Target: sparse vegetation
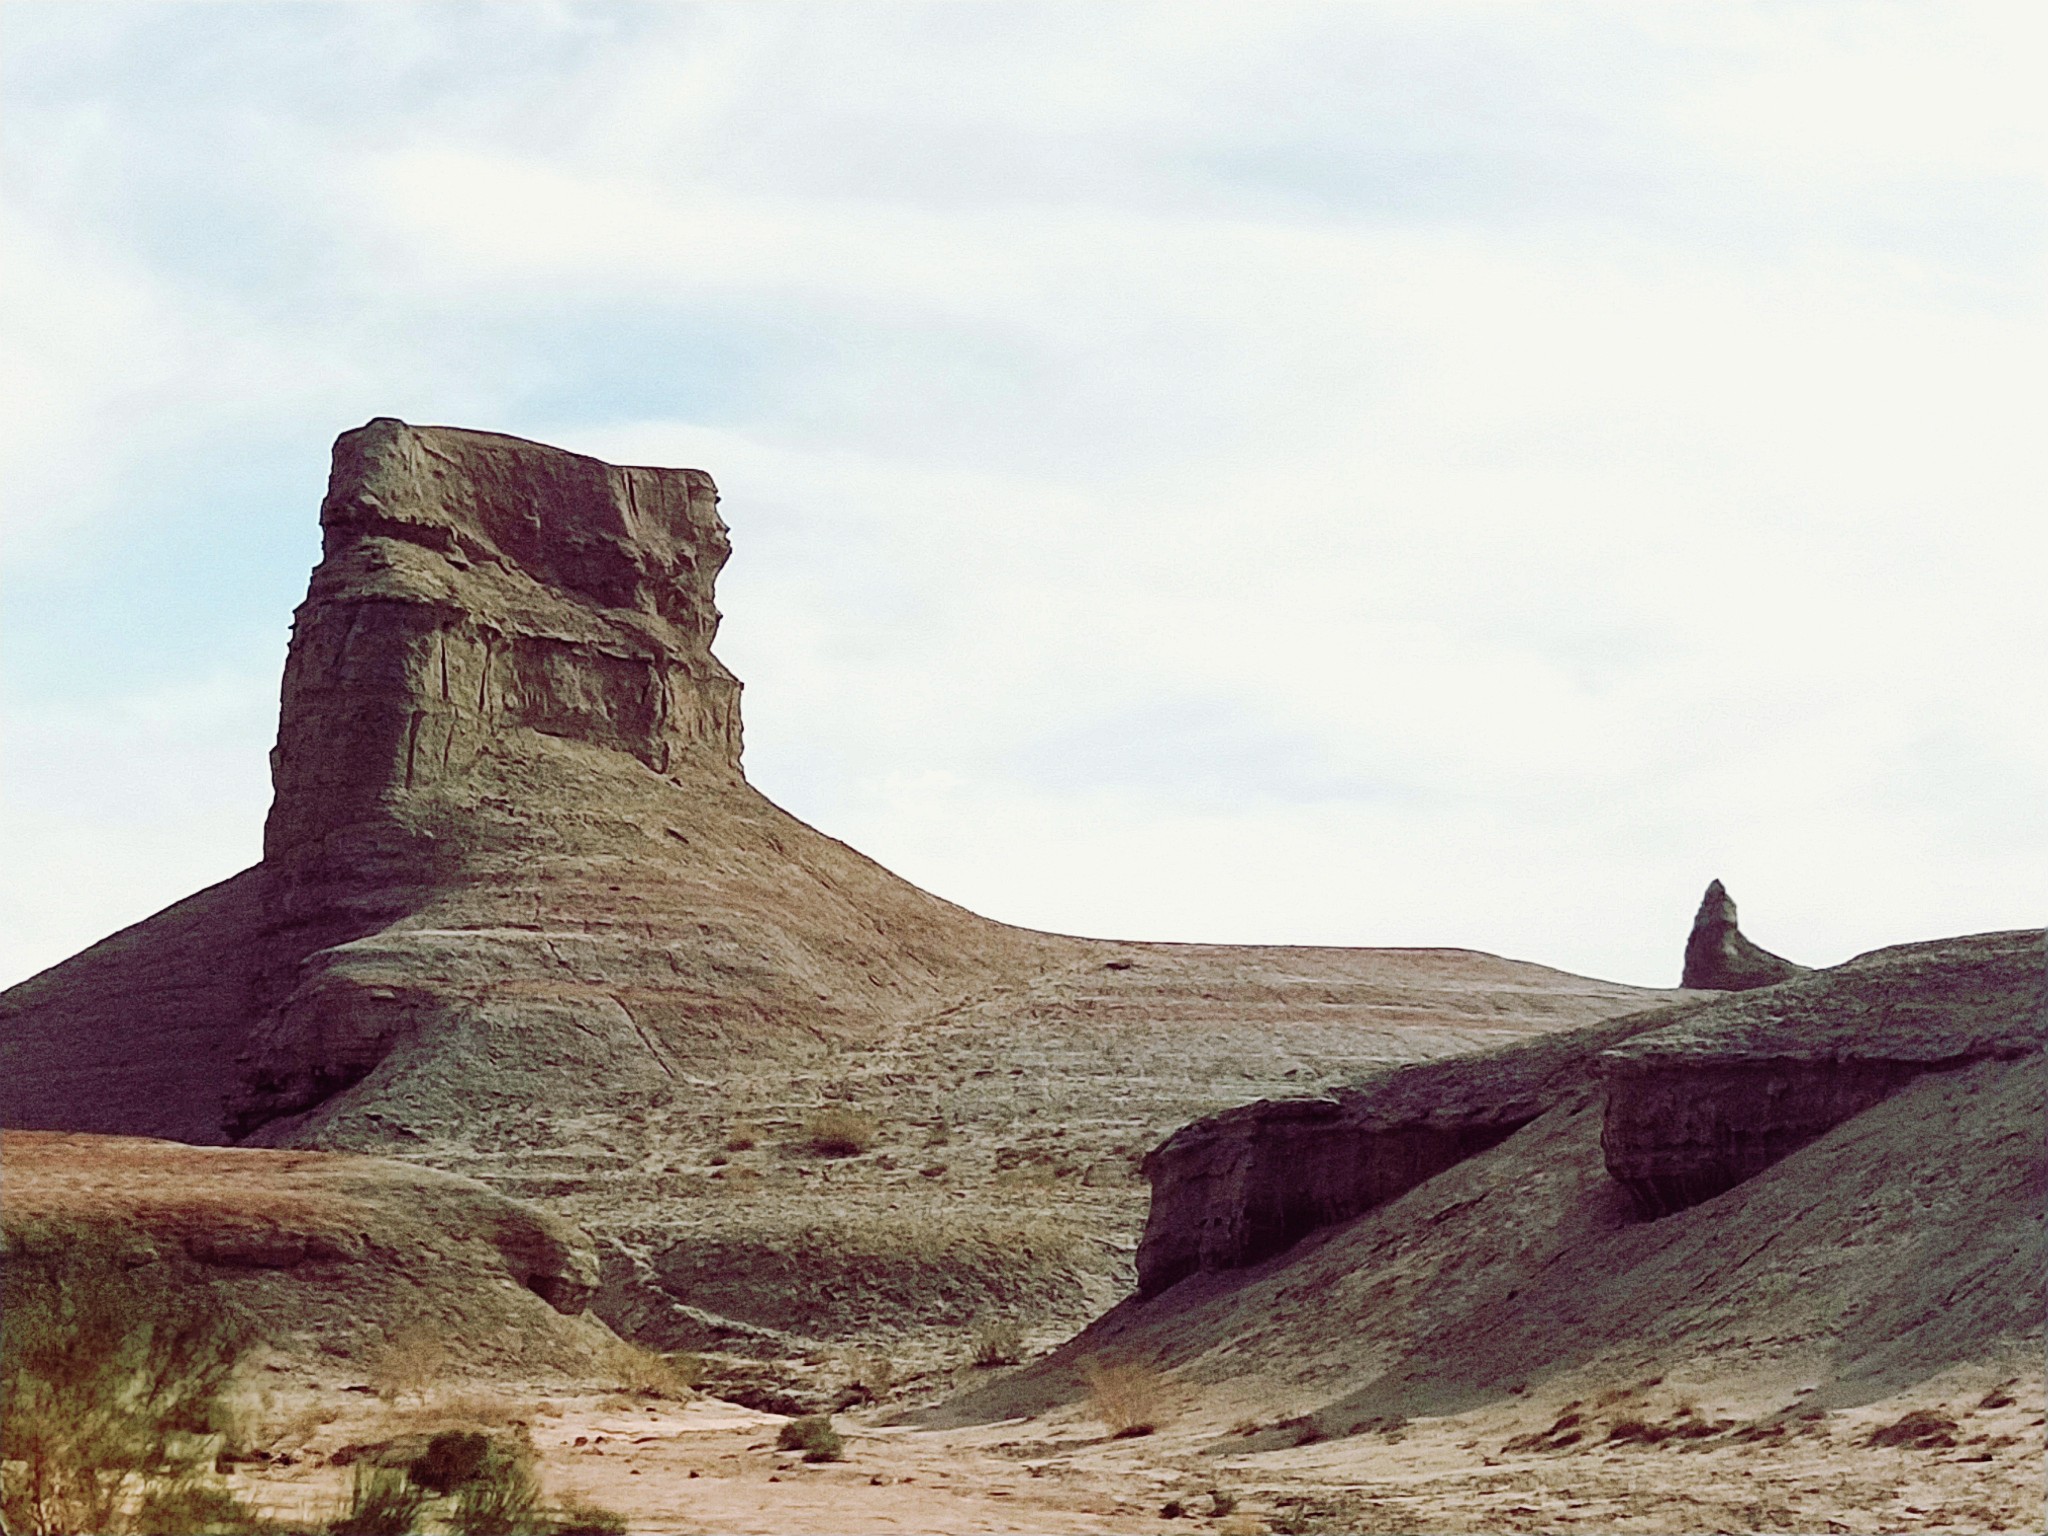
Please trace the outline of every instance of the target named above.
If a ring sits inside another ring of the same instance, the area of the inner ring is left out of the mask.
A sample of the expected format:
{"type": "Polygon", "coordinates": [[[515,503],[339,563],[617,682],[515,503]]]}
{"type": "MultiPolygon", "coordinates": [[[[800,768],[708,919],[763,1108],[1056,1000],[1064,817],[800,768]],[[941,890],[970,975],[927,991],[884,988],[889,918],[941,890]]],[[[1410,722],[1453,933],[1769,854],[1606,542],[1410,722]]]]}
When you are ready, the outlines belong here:
{"type": "Polygon", "coordinates": [[[326,1526],[327,1536],[409,1536],[417,1530],[430,1497],[430,1491],[416,1483],[405,1468],[358,1461],[353,1470],[350,1498],[346,1509],[326,1526]]]}
{"type": "Polygon", "coordinates": [[[1089,1393],[1090,1412],[1117,1438],[1131,1438],[1151,1434],[1166,1420],[1167,1396],[1164,1380],[1154,1368],[1138,1361],[1106,1365],[1092,1359],[1082,1366],[1089,1393]]]}
{"type": "Polygon", "coordinates": [[[574,1504],[563,1507],[552,1528],[552,1536],[628,1536],[630,1526],[624,1516],[616,1512],[596,1506],[574,1504]]]}
{"type": "Polygon", "coordinates": [[[895,1364],[885,1355],[873,1351],[848,1351],[842,1360],[847,1376],[847,1385],[841,1396],[841,1407],[879,1401],[885,1398],[895,1383],[895,1364]]]}
{"type": "Polygon", "coordinates": [[[127,1266],[113,1249],[62,1235],[61,1258],[43,1259],[17,1248],[7,1260],[0,1379],[0,1506],[7,1530],[21,1536],[45,1533],[155,1531],[168,1521],[188,1531],[243,1531],[261,1523],[213,1478],[213,1463],[226,1444],[231,1381],[250,1337],[245,1327],[202,1294],[177,1289],[156,1265],[127,1266]]]}
{"type": "Polygon", "coordinates": [[[750,1122],[737,1122],[730,1128],[724,1145],[727,1152],[743,1152],[751,1150],[757,1145],[760,1139],[760,1130],[750,1122]]]}
{"type": "Polygon", "coordinates": [[[1951,1448],[1957,1444],[1957,1422],[1951,1417],[1937,1411],[1922,1409],[1908,1412],[1893,1424],[1873,1429],[1864,1444],[1874,1447],[1887,1447],[1926,1450],[1951,1448]]]}
{"type": "Polygon", "coordinates": [[[610,1384],[617,1390],[630,1396],[685,1401],[694,1395],[693,1389],[702,1372],[702,1362],[694,1355],[686,1353],[663,1354],[627,1340],[621,1340],[606,1351],[605,1366],[610,1384]]]}
{"type": "Polygon", "coordinates": [[[804,1142],[814,1150],[827,1156],[854,1156],[870,1150],[879,1138],[879,1127],[872,1117],[850,1108],[834,1106],[819,1111],[807,1119],[804,1125],[804,1142]]]}
{"type": "Polygon", "coordinates": [[[778,1449],[802,1451],[805,1463],[837,1462],[843,1459],[844,1443],[828,1415],[820,1414],[793,1419],[784,1425],[778,1435],[777,1443],[778,1449]]]}
{"type": "Polygon", "coordinates": [[[370,1385],[380,1398],[395,1405],[408,1397],[423,1405],[429,1392],[446,1376],[451,1362],[443,1334],[427,1324],[415,1324],[393,1333],[375,1357],[370,1370],[370,1385]]]}
{"type": "Polygon", "coordinates": [[[1025,1348],[1024,1332],[1020,1324],[1011,1319],[988,1319],[977,1325],[973,1335],[973,1362],[977,1367],[990,1368],[1017,1364],[1023,1357],[1025,1348]]]}
{"type": "Polygon", "coordinates": [[[541,1536],[555,1528],[542,1509],[534,1452],[526,1441],[491,1440],[476,1472],[460,1484],[446,1522],[460,1536],[541,1536]]]}

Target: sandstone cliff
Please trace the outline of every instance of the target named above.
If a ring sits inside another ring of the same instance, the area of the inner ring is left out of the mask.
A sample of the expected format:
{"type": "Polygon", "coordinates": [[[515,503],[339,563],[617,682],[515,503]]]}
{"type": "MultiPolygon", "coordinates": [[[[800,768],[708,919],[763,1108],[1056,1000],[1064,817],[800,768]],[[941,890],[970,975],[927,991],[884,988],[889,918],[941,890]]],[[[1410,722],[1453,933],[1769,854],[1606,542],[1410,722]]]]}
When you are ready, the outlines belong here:
{"type": "Polygon", "coordinates": [[[696,471],[623,468],[514,438],[379,419],[340,438],[321,515],[325,551],[297,615],[285,676],[263,862],[0,995],[0,1124],[402,1154],[548,1203],[607,1241],[621,1280],[600,1304],[621,1321],[717,1311],[690,1328],[857,1332],[895,1315],[956,1328],[990,1305],[1078,1322],[1126,1288],[1144,1201],[1135,1156],[1169,1128],[1233,1103],[1349,1081],[1381,1066],[1468,1051],[1641,1009],[1665,995],[1472,952],[1112,943],[1031,932],[986,920],[923,892],[772,805],[740,773],[739,685],[714,656],[714,581],[730,547],[711,478],[696,471]],[[866,1118],[874,1137],[866,1151],[822,1157],[805,1128],[827,1106],[866,1118]],[[936,1255],[975,1285],[943,1296],[921,1280],[936,1255]],[[743,1257],[707,1278],[703,1254],[743,1257]]]}
{"type": "Polygon", "coordinates": [[[1899,946],[1737,997],[1699,999],[1387,1073],[1323,1097],[1257,1102],[1186,1125],[1146,1156],[1153,1197],[1137,1260],[1140,1294],[1153,1295],[1195,1271],[1241,1269],[1284,1251],[1311,1232],[1337,1225],[1397,1198],[1462,1161],[1499,1144],[1568,1098],[1602,1105],[1604,1166],[1643,1216],[1664,1216],[1729,1190],[1923,1075],[2037,1053],[2048,1040],[2048,956],[2041,931],[2026,930],[1899,946]]]}
{"type": "Polygon", "coordinates": [[[1703,1201],[1741,1182],[1925,1073],[2029,1054],[2048,1042],[2048,960],[2040,931],[2020,931],[1894,947],[1693,1011],[1665,1027],[1643,1032],[1602,1054],[1608,1096],[1603,1138],[1606,1166],[1646,1214],[1659,1215],[1703,1201]]]}

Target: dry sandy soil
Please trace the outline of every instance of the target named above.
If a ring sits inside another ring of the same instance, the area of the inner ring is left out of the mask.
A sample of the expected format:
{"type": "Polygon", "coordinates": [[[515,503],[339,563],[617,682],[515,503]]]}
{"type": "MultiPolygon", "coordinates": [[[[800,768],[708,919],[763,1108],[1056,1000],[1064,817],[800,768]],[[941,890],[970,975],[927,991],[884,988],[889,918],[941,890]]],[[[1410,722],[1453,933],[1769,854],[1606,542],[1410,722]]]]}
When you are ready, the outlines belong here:
{"type": "Polygon", "coordinates": [[[879,1427],[868,1412],[839,1416],[847,1459],[817,1466],[773,1447],[782,1418],[702,1397],[687,1403],[515,1387],[451,1394],[454,1412],[423,1404],[392,1409],[345,1390],[279,1395],[284,1461],[241,1465],[234,1480],[277,1516],[315,1519],[332,1511],[347,1490],[348,1469],[327,1463],[337,1452],[446,1422],[492,1422],[531,1433],[549,1496],[621,1511],[637,1532],[742,1532],[1481,1531],[2027,1531],[2041,1528],[2042,1375],[2037,1352],[1949,1373],[1852,1409],[1804,1409],[1803,1383],[1753,1384],[1741,1395],[1696,1391],[1679,1383],[1616,1385],[1606,1407],[1579,1409],[1597,1430],[1575,1446],[1523,1444],[1573,1409],[1552,1389],[1452,1417],[1414,1419],[1396,1429],[1275,1451],[1245,1452],[1192,1402],[1151,1437],[1115,1440],[1077,1409],[970,1429],[879,1427]],[[1625,1419],[1729,1426],[1708,1438],[1610,1442],[1603,1433],[1625,1419]],[[1921,1446],[1870,1445],[1870,1437],[1918,1410],[1954,1423],[1921,1446]],[[1219,1518],[1219,1492],[1233,1513],[1219,1518]]]}

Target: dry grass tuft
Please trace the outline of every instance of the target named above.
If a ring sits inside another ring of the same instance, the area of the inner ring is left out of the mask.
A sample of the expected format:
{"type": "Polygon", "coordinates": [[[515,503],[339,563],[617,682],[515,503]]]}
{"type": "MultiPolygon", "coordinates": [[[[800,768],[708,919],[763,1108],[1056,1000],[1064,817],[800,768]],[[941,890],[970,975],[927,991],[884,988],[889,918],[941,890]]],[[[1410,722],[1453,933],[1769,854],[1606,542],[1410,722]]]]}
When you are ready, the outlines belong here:
{"type": "Polygon", "coordinates": [[[450,1371],[451,1357],[440,1332],[425,1324],[413,1324],[391,1335],[370,1366],[370,1386],[382,1400],[395,1405],[409,1396],[421,1404],[450,1371]]]}
{"type": "Polygon", "coordinates": [[[829,1156],[854,1156],[870,1150],[879,1138],[879,1126],[873,1118],[858,1111],[843,1107],[829,1107],[818,1112],[807,1119],[804,1126],[804,1142],[814,1150],[829,1156]]]}
{"type": "Polygon", "coordinates": [[[973,1362],[977,1367],[989,1368],[1017,1364],[1023,1357],[1025,1346],[1024,1332],[1020,1324],[1010,1319],[988,1319],[977,1325],[972,1338],[973,1362]]]}
{"type": "Polygon", "coordinates": [[[727,1152],[743,1152],[753,1149],[759,1142],[761,1134],[758,1127],[748,1122],[737,1122],[731,1128],[724,1144],[727,1152]]]}
{"type": "Polygon", "coordinates": [[[603,1364],[606,1384],[620,1392],[637,1397],[687,1401],[694,1395],[694,1387],[702,1372],[702,1362],[694,1355],[686,1353],[663,1354],[626,1340],[621,1340],[607,1349],[603,1364]]]}
{"type": "Polygon", "coordinates": [[[1137,1361],[1106,1365],[1091,1359],[1083,1364],[1091,1414],[1116,1438],[1132,1438],[1153,1433],[1167,1420],[1168,1396],[1165,1380],[1155,1368],[1137,1361]]]}
{"type": "Polygon", "coordinates": [[[1864,1442],[1867,1446],[1930,1450],[1951,1448],[1957,1444],[1957,1423],[1952,1417],[1936,1411],[1921,1409],[1908,1412],[1893,1424],[1874,1429],[1864,1442]]]}

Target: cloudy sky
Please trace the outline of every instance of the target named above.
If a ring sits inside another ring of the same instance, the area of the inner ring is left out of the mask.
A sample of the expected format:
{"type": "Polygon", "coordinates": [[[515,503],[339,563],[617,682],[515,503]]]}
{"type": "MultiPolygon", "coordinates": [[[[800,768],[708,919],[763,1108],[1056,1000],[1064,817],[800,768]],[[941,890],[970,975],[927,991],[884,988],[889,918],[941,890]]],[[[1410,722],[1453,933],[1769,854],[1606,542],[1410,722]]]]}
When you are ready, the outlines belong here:
{"type": "Polygon", "coordinates": [[[745,681],[749,775],[778,802],[931,889],[998,918],[1125,937],[1473,946],[1630,981],[1669,984],[1700,887],[1724,878],[1761,943],[1815,963],[1907,938],[2040,923],[2048,913],[2048,519],[2042,510],[2044,131],[2039,4],[1417,0],[1371,4],[9,4],[0,10],[4,288],[0,982],[12,981],[256,858],[287,625],[313,559],[328,443],[371,415],[493,428],[620,459],[709,469],[735,536],[718,651],[745,681]]]}

